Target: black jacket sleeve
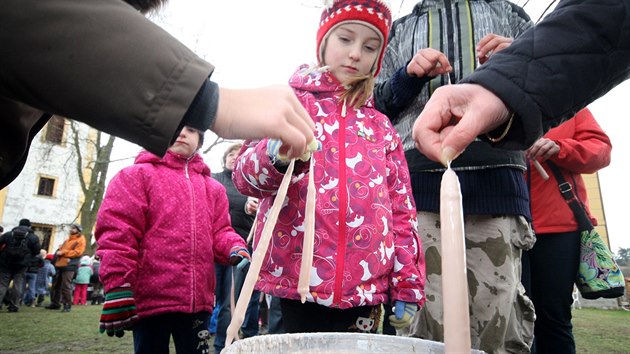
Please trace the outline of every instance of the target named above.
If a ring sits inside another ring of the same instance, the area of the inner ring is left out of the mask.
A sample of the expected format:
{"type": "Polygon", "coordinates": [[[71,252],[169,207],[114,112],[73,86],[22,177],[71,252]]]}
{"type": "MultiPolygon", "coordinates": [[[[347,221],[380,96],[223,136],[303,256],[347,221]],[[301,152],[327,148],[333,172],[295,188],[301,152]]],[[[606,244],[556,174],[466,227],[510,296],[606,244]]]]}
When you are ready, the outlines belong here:
{"type": "Polygon", "coordinates": [[[462,81],[482,85],[500,97],[509,108],[515,112],[516,121],[506,138],[496,145],[510,149],[527,148],[547,130],[574,115],[589,103],[600,97],[628,77],[630,73],[630,3],[626,0],[562,0],[554,11],[536,26],[527,31],[508,48],[492,56],[490,60],[462,81]]]}

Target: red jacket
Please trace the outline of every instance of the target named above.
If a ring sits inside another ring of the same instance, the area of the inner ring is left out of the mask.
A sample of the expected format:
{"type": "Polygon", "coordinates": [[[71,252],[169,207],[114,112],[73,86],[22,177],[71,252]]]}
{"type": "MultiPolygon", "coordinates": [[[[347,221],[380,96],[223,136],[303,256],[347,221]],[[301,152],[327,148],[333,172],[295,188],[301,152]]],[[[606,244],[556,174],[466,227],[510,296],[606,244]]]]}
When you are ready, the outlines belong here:
{"type": "MultiPolygon", "coordinates": [[[[560,148],[560,152],[549,159],[562,169],[565,180],[571,184],[574,194],[576,190],[580,200],[585,204],[593,225],[597,225],[597,220],[590,214],[586,189],[581,174],[591,174],[609,165],[611,156],[612,145],[608,137],[598,124],[588,109],[582,109],[575,117],[548,131],[543,137],[553,140],[560,148]]],[[[570,208],[560,193],[558,185],[551,171],[545,162],[541,163],[550,177],[547,181],[543,180],[539,173],[530,163],[531,179],[531,200],[534,230],[538,234],[568,232],[577,230],[577,223],[570,208]]]]}
{"type": "MultiPolygon", "coordinates": [[[[411,191],[409,174],[400,138],[386,116],[376,110],[370,100],[358,110],[339,103],[339,96],[343,88],[330,72],[305,74],[303,65],[289,81],[298,98],[310,114],[316,125],[316,139],[322,143],[322,150],[314,153],[315,165],[313,170],[316,190],[314,259],[308,300],[329,307],[345,308],[378,304],[398,300],[423,305],[424,299],[425,265],[421,242],[417,232],[416,210],[411,191]]],[[[288,190],[286,200],[275,227],[267,256],[263,263],[257,289],[281,298],[298,299],[297,286],[300,267],[307,180],[305,173],[297,172],[288,190]]],[[[256,220],[256,243],[262,231],[277,190],[284,175],[273,166],[267,154],[266,139],[259,142],[248,142],[238,159],[232,177],[235,185],[241,193],[262,198],[256,220]]]]}

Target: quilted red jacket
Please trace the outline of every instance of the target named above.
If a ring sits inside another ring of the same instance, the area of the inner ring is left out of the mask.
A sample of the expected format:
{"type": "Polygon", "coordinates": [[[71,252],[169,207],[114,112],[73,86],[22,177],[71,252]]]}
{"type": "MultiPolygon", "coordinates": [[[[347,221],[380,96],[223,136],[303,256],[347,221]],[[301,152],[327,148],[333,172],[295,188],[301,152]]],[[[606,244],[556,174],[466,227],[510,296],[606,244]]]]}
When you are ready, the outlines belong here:
{"type": "MultiPolygon", "coordinates": [[[[387,117],[375,109],[372,100],[358,110],[339,103],[339,95],[344,89],[331,73],[309,72],[304,64],[289,80],[298,98],[310,114],[316,125],[316,139],[322,143],[322,150],[313,154],[315,161],[314,170],[308,171],[305,163],[294,176],[276,226],[268,253],[264,261],[256,289],[282,298],[299,299],[297,288],[300,267],[307,182],[306,173],[314,173],[316,191],[315,240],[313,265],[308,301],[331,307],[344,308],[377,304],[400,300],[422,305],[424,301],[425,266],[421,242],[417,233],[416,212],[409,181],[409,175],[400,139],[387,117]]],[[[256,224],[256,244],[267,219],[267,215],[284,174],[275,168],[267,154],[267,140],[246,142],[237,161],[232,177],[236,187],[241,193],[261,198],[256,224]]]]}

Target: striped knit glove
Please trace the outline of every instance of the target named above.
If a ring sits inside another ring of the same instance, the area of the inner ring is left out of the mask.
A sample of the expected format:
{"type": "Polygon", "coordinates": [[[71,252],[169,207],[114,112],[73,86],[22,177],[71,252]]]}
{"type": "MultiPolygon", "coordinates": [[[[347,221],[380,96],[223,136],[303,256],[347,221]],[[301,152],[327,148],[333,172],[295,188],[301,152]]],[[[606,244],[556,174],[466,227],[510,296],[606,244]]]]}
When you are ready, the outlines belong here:
{"type": "Polygon", "coordinates": [[[134,323],[138,320],[136,307],[132,289],[128,285],[110,290],[105,296],[105,300],[101,316],[99,329],[100,333],[106,332],[108,336],[124,337],[124,330],[130,330],[134,323]]]}
{"type": "Polygon", "coordinates": [[[232,266],[236,266],[237,270],[241,270],[251,261],[251,257],[248,249],[240,246],[233,246],[230,252],[230,259],[229,261],[232,266]]]}
{"type": "Polygon", "coordinates": [[[394,314],[389,316],[390,323],[394,328],[399,329],[405,328],[411,325],[412,320],[417,311],[417,306],[415,303],[411,303],[398,300],[395,303],[394,314]]]}

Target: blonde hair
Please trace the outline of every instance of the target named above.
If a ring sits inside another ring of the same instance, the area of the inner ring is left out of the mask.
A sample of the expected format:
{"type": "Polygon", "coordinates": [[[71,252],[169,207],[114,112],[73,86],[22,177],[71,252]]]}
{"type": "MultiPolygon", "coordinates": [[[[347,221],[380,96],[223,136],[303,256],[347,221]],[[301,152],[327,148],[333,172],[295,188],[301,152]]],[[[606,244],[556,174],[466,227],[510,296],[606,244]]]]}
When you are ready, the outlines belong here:
{"type": "Polygon", "coordinates": [[[374,89],[375,83],[375,78],[371,73],[366,75],[358,76],[350,81],[347,85],[348,88],[341,94],[340,99],[343,100],[345,99],[353,108],[358,109],[365,104],[372,94],[374,89]]]}

